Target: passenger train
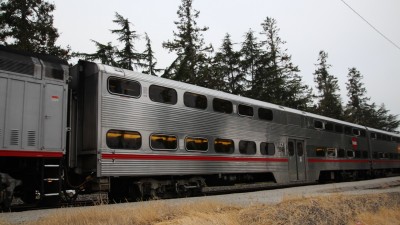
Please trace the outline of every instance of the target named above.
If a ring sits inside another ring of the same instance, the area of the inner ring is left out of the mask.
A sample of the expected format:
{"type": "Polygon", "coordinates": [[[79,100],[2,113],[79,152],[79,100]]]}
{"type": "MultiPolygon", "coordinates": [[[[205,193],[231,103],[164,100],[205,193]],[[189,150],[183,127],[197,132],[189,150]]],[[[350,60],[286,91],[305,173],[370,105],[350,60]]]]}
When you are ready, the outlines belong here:
{"type": "Polygon", "coordinates": [[[22,199],[25,203],[52,202],[62,199],[71,199],[80,193],[107,192],[110,198],[116,200],[132,199],[149,197],[184,196],[201,191],[205,186],[220,185],[231,185],[236,183],[273,182],[280,184],[359,179],[400,172],[400,135],[243,97],[175,81],[92,62],[82,61],[71,67],[64,61],[51,56],[25,53],[0,47],[0,205],[9,207],[14,196],[22,199]]]}

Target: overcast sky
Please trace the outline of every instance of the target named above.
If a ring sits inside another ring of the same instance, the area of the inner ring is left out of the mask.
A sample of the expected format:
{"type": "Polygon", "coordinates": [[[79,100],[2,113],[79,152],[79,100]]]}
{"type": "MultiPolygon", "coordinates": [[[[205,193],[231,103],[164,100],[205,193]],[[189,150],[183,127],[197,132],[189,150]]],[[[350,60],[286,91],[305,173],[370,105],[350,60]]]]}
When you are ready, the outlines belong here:
{"type": "MultiPolygon", "coordinates": [[[[260,24],[268,17],[276,18],[281,39],[287,42],[285,46],[292,57],[293,63],[299,66],[304,82],[314,88],[313,75],[320,50],[324,50],[329,54],[328,63],[332,65],[330,72],[338,78],[341,90],[342,102],[347,104],[346,87],[348,68],[356,67],[364,77],[364,83],[371,100],[379,105],[383,102],[392,114],[400,114],[399,92],[400,88],[400,50],[388,42],[352,11],[340,0],[194,0],[193,7],[201,12],[198,21],[199,26],[206,26],[210,29],[204,33],[205,42],[213,45],[215,49],[219,49],[226,33],[230,34],[238,50],[246,32],[251,28],[262,39],[260,24]]],[[[134,30],[143,37],[145,32],[149,35],[160,68],[166,68],[176,57],[162,48],[162,42],[172,39],[178,18],[176,13],[181,0],[67,0],[55,0],[56,9],[54,13],[55,27],[61,32],[57,43],[63,46],[70,45],[73,51],[92,53],[96,50],[90,39],[104,43],[111,42],[117,46],[116,36],[111,34],[110,29],[119,28],[112,22],[116,12],[127,18],[132,22],[134,30]]],[[[348,4],[379,30],[399,46],[400,42],[400,0],[345,0],[348,4]]],[[[143,51],[145,44],[142,40],[136,44],[136,51],[143,51]]]]}

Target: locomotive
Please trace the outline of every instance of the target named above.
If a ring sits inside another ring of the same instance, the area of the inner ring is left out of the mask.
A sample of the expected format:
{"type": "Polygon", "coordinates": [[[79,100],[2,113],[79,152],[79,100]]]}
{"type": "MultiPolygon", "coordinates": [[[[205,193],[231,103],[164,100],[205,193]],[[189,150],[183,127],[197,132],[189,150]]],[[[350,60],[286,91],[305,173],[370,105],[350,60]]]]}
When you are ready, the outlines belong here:
{"type": "Polygon", "coordinates": [[[67,62],[51,56],[16,51],[5,47],[0,47],[0,204],[4,207],[9,207],[13,197],[18,197],[25,203],[49,202],[53,204],[61,199],[70,200],[80,193],[106,192],[111,200],[120,200],[150,197],[185,196],[201,192],[204,187],[215,185],[232,185],[238,183],[273,182],[278,184],[301,183],[320,181],[339,181],[347,179],[362,179],[400,172],[400,135],[248,98],[93,62],[80,61],[71,68],[67,62]]]}

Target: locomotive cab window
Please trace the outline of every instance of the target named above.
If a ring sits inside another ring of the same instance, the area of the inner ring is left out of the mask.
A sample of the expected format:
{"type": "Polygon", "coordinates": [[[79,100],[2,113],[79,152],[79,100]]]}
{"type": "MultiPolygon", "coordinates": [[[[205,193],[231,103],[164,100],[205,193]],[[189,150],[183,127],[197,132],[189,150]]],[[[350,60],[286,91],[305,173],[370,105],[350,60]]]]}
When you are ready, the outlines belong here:
{"type": "Polygon", "coordinates": [[[260,145],[260,153],[263,155],[275,155],[275,147],[274,143],[270,143],[262,142],[260,145]]]}
{"type": "Polygon", "coordinates": [[[150,137],[150,145],[153,150],[176,150],[178,145],[177,141],[177,137],[172,135],[158,134],[152,134],[150,137]]]}
{"type": "Polygon", "coordinates": [[[253,107],[245,105],[239,104],[238,107],[238,114],[242,116],[246,116],[253,117],[254,113],[253,111],[253,107]]]}
{"type": "Polygon", "coordinates": [[[213,107],[214,111],[224,113],[231,114],[233,110],[233,105],[230,101],[217,98],[214,98],[213,101],[213,107]]]}
{"type": "Polygon", "coordinates": [[[260,108],[259,107],[258,112],[259,119],[264,120],[272,121],[273,119],[273,111],[270,109],[260,108]]]}
{"type": "Polygon", "coordinates": [[[168,104],[172,104],[173,105],[177,103],[177,93],[175,89],[159,86],[155,85],[151,85],[149,89],[149,96],[152,101],[157,102],[168,104]]]}
{"type": "Polygon", "coordinates": [[[234,151],[234,144],[233,140],[229,139],[222,139],[216,138],[214,142],[214,146],[215,152],[220,153],[228,154],[232,154],[234,151]]]}
{"type": "Polygon", "coordinates": [[[109,148],[114,149],[123,149],[136,150],[140,149],[142,143],[141,134],[138,132],[133,131],[113,130],[109,130],[106,135],[106,143],[109,148]]]}
{"type": "Polygon", "coordinates": [[[252,155],[256,154],[256,143],[253,141],[240,141],[239,144],[239,151],[241,154],[252,155]]]}
{"type": "Polygon", "coordinates": [[[207,97],[203,95],[187,92],[185,92],[184,95],[184,102],[185,106],[193,108],[202,109],[206,109],[207,107],[207,97]]]}
{"type": "Polygon", "coordinates": [[[123,79],[115,77],[110,77],[108,80],[108,89],[111,94],[122,95],[130,97],[139,97],[141,94],[141,86],[139,82],[131,80],[123,79]]]}
{"type": "Polygon", "coordinates": [[[194,137],[188,137],[185,139],[186,145],[186,149],[189,151],[207,151],[208,149],[208,139],[204,138],[194,137]]]}

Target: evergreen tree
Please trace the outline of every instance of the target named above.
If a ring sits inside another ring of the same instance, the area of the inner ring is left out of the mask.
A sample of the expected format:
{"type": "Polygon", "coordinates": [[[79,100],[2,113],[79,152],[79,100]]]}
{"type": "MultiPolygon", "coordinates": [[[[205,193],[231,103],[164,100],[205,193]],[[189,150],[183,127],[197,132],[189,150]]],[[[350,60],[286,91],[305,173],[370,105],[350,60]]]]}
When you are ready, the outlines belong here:
{"type": "Polygon", "coordinates": [[[212,52],[212,45],[205,46],[204,41],[202,36],[202,32],[207,31],[208,27],[199,28],[196,21],[200,12],[192,8],[192,0],[182,0],[182,4],[177,12],[179,19],[180,20],[175,22],[178,30],[177,32],[173,31],[174,36],[174,40],[165,42],[163,43],[163,47],[169,50],[169,52],[176,52],[177,57],[169,67],[164,72],[163,77],[198,85],[203,83],[201,75],[204,72],[200,71],[208,66],[201,65],[205,63],[209,60],[207,54],[212,52]]]}
{"type": "Polygon", "coordinates": [[[136,35],[136,31],[132,30],[130,26],[131,24],[128,19],[123,17],[116,12],[115,15],[115,20],[112,21],[117,24],[122,28],[118,29],[111,30],[111,32],[116,34],[119,36],[118,39],[124,45],[123,49],[117,52],[118,58],[118,67],[126,69],[133,70],[133,67],[139,64],[140,62],[141,55],[135,52],[134,47],[134,40],[138,39],[138,36],[136,35]]]}
{"type": "Polygon", "coordinates": [[[307,85],[302,84],[301,78],[298,74],[299,70],[291,61],[291,56],[282,47],[286,42],[282,41],[278,34],[279,30],[277,27],[275,19],[267,17],[262,24],[263,30],[262,34],[266,35],[266,40],[262,42],[263,47],[265,47],[265,52],[261,59],[262,67],[259,71],[260,80],[263,80],[262,84],[257,82],[257,85],[263,85],[261,98],[265,101],[299,109],[306,109],[311,100],[311,91],[307,85]]]}
{"type": "Polygon", "coordinates": [[[148,36],[146,32],[145,34],[146,44],[146,48],[142,55],[143,56],[142,61],[144,61],[145,62],[138,64],[145,69],[141,72],[148,74],[157,76],[156,72],[157,73],[161,71],[161,69],[156,69],[157,60],[156,59],[154,55],[154,53],[152,49],[151,42],[150,38],[148,36]]]}
{"type": "Polygon", "coordinates": [[[69,54],[70,48],[63,49],[55,44],[56,41],[59,36],[57,29],[53,25],[53,17],[52,13],[55,9],[55,5],[42,0],[8,0],[0,2],[0,44],[12,47],[24,51],[49,54],[66,59],[70,58],[69,54]]]}
{"type": "Polygon", "coordinates": [[[245,39],[242,44],[240,52],[241,58],[240,65],[241,63],[241,70],[245,77],[247,85],[246,86],[246,92],[245,96],[252,98],[259,99],[259,96],[258,96],[262,89],[262,85],[257,85],[262,83],[256,73],[260,59],[261,55],[261,51],[260,46],[257,39],[254,35],[254,31],[250,29],[245,35],[245,39]]]}
{"type": "Polygon", "coordinates": [[[238,95],[243,95],[244,89],[244,77],[240,69],[240,53],[235,51],[234,51],[232,42],[229,34],[226,34],[223,40],[223,42],[219,52],[216,53],[215,58],[216,67],[219,67],[218,72],[225,78],[226,82],[226,86],[225,90],[230,93],[238,95]]]}
{"type": "Polygon", "coordinates": [[[316,83],[316,87],[319,94],[317,96],[318,100],[318,104],[316,108],[316,113],[325,116],[338,119],[342,119],[343,112],[339,92],[340,90],[338,85],[338,81],[336,77],[328,73],[328,69],[332,66],[327,63],[328,54],[324,51],[320,51],[319,54],[318,64],[316,64],[317,68],[314,73],[314,80],[316,83]]]}
{"type": "Polygon", "coordinates": [[[355,67],[349,69],[348,77],[348,82],[346,83],[347,91],[348,91],[347,95],[349,99],[344,112],[346,121],[354,123],[366,125],[367,123],[367,118],[369,107],[368,102],[371,98],[366,97],[366,90],[362,81],[363,76],[361,74],[355,67]]]}
{"type": "Polygon", "coordinates": [[[80,57],[90,61],[95,61],[99,60],[102,64],[104,64],[112,66],[118,66],[118,64],[115,59],[116,57],[117,52],[117,48],[110,43],[112,42],[109,42],[105,45],[93,40],[91,40],[96,46],[97,50],[96,52],[92,54],[82,53],[73,53],[74,58],[75,57],[80,57]]]}

